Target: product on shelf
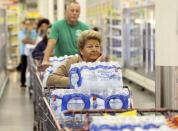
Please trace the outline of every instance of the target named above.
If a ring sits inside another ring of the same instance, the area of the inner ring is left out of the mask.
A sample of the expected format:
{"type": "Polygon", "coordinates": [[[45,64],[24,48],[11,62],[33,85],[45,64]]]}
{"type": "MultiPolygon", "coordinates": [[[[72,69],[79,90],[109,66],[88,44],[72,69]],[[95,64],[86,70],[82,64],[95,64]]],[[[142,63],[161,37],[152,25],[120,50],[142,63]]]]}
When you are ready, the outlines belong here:
{"type": "Polygon", "coordinates": [[[20,59],[19,52],[19,47],[18,34],[19,28],[18,26],[19,22],[19,18],[18,5],[14,6],[11,7],[13,7],[11,10],[10,6],[7,10],[7,24],[8,36],[7,53],[7,69],[13,69],[17,67],[19,63],[20,59]]]}

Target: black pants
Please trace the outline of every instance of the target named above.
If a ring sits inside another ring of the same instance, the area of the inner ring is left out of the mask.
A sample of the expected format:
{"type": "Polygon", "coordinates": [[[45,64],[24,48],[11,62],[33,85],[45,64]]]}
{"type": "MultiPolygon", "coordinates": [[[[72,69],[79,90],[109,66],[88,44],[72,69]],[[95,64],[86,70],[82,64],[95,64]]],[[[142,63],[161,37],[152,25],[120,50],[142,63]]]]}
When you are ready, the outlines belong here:
{"type": "Polygon", "coordinates": [[[26,81],[26,76],[27,62],[27,56],[25,55],[21,55],[21,85],[25,85],[26,81]]]}

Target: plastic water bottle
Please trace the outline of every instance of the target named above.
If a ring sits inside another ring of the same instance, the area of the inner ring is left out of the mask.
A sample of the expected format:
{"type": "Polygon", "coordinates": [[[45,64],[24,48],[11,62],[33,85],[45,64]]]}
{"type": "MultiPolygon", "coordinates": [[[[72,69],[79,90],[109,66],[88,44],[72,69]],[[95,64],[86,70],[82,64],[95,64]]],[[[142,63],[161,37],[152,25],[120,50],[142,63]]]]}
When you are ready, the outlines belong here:
{"type": "Polygon", "coordinates": [[[79,87],[78,84],[79,79],[78,70],[80,70],[76,67],[74,66],[70,69],[69,73],[70,79],[70,87],[71,89],[75,89],[79,87]]]}
{"type": "Polygon", "coordinates": [[[53,95],[51,100],[51,104],[50,104],[53,111],[56,112],[57,110],[57,108],[56,97],[57,96],[53,95]]]}
{"type": "Polygon", "coordinates": [[[97,101],[95,96],[93,96],[93,109],[97,109],[97,108],[98,104],[97,106],[97,101]]]}

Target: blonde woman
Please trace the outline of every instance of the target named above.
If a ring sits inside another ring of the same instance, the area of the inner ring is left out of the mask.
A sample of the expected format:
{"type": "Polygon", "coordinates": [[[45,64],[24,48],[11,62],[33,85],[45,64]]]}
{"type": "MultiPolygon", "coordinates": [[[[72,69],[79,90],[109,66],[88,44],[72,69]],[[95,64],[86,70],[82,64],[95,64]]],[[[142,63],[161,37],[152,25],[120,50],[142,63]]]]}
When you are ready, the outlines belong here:
{"type": "Polygon", "coordinates": [[[66,60],[63,65],[58,68],[53,74],[48,77],[47,84],[48,86],[52,86],[59,85],[59,86],[68,88],[70,84],[69,77],[69,70],[72,64],[81,62],[83,61],[88,62],[103,61],[107,60],[101,53],[101,35],[99,32],[92,30],[86,30],[81,33],[78,39],[79,56],[75,56],[66,60]]]}

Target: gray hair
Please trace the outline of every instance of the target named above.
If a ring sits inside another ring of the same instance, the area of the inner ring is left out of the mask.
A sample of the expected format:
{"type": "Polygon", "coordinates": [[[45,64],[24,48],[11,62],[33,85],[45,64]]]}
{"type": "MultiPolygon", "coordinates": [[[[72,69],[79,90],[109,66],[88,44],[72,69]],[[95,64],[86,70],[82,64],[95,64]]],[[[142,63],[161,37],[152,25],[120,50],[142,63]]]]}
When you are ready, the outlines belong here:
{"type": "Polygon", "coordinates": [[[68,0],[65,5],[65,11],[71,3],[74,3],[79,5],[79,3],[75,0],[68,0]]]}

